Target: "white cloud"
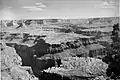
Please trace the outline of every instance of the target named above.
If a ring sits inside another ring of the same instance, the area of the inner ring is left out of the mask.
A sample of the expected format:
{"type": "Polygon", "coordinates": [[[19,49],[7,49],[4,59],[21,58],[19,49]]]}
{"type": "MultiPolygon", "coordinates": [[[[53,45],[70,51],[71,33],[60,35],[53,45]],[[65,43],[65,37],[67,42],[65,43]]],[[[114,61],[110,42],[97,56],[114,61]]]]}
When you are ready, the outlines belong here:
{"type": "Polygon", "coordinates": [[[36,7],[42,8],[46,8],[46,6],[44,5],[36,5],[36,7]]]}
{"type": "Polygon", "coordinates": [[[105,1],[101,4],[102,8],[115,8],[116,7],[116,3],[111,1],[107,2],[109,1],[105,1]]]}
{"type": "Polygon", "coordinates": [[[43,11],[43,9],[42,8],[38,8],[34,7],[36,8],[30,8],[27,10],[34,11],[43,11]]]}
{"type": "Polygon", "coordinates": [[[103,2],[102,6],[103,5],[111,5],[107,2],[103,2]]]}
{"type": "Polygon", "coordinates": [[[46,9],[46,5],[44,5],[41,3],[36,3],[36,5],[34,6],[25,6],[21,7],[29,10],[32,11],[43,11],[44,9],[45,7],[46,9]]]}
{"type": "Polygon", "coordinates": [[[8,8],[11,9],[9,8],[13,8],[9,6],[8,8]]]}
{"type": "Polygon", "coordinates": [[[36,5],[42,5],[44,3],[36,3],[36,5]]]}
{"type": "Polygon", "coordinates": [[[36,7],[42,8],[46,8],[46,5],[45,5],[41,3],[36,3],[36,7]]]}
{"type": "Polygon", "coordinates": [[[21,8],[24,8],[31,11],[43,11],[43,8],[39,8],[35,6],[25,6],[21,8]]]}

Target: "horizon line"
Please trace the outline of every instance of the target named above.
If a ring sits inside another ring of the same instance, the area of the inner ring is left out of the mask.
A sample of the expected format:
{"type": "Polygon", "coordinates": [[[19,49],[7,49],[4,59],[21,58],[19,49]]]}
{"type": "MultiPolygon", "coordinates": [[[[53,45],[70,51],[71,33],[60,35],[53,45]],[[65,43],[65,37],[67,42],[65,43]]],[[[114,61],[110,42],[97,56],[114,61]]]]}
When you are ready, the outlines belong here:
{"type": "Polygon", "coordinates": [[[0,19],[1,20],[32,20],[30,19],[34,20],[38,20],[41,19],[39,20],[48,19],[86,19],[99,18],[113,18],[114,17],[119,18],[120,16],[102,16],[98,17],[89,17],[81,18],[77,17],[73,18],[69,18],[65,17],[67,18],[63,17],[65,18],[61,17],[62,18],[58,17],[52,17],[46,18],[48,17],[44,18],[27,18],[23,19],[25,18],[21,19],[0,19]]]}

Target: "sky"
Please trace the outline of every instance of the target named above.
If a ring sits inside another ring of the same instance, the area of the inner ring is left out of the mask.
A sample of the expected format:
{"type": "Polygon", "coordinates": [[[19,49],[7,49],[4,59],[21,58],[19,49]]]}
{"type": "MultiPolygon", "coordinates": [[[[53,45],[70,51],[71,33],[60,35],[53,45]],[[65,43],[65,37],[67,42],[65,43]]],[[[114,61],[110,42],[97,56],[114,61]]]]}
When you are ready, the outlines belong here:
{"type": "Polygon", "coordinates": [[[85,18],[102,17],[114,17],[119,16],[119,0],[0,0],[0,19],[4,20],[19,19],[35,19],[52,18],[81,18],[85,18]]]}

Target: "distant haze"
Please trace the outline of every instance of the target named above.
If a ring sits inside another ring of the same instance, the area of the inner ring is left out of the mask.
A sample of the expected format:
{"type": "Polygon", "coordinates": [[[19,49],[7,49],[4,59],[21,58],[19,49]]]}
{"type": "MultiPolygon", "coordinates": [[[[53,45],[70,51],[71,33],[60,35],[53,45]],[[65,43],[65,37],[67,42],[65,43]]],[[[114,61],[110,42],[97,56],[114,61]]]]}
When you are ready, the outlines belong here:
{"type": "Polygon", "coordinates": [[[0,0],[0,19],[4,20],[19,19],[33,19],[50,18],[85,18],[102,17],[118,17],[119,15],[119,0],[0,0]]]}

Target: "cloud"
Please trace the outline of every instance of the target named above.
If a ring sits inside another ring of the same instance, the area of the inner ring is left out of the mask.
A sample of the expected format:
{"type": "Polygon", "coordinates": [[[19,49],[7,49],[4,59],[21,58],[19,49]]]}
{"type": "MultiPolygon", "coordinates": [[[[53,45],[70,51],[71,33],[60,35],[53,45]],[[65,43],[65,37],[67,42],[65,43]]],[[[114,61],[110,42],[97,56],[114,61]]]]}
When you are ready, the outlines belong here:
{"type": "Polygon", "coordinates": [[[41,3],[36,3],[36,7],[42,8],[46,8],[46,5],[44,5],[41,3]]]}
{"type": "Polygon", "coordinates": [[[38,8],[35,6],[25,6],[21,8],[24,8],[31,11],[43,11],[43,8],[38,8]]]}
{"type": "Polygon", "coordinates": [[[22,8],[32,11],[43,11],[44,9],[45,7],[46,9],[46,5],[44,5],[41,3],[36,3],[36,5],[34,6],[23,6],[22,8]]]}
{"type": "Polygon", "coordinates": [[[7,8],[11,9],[13,7],[10,6],[7,8]]]}
{"type": "Polygon", "coordinates": [[[34,11],[43,11],[45,9],[40,8],[32,7],[34,8],[30,8],[27,10],[34,11]]]}
{"type": "Polygon", "coordinates": [[[115,3],[117,2],[109,1],[105,1],[101,4],[102,8],[115,8],[117,4],[115,3]]]}

